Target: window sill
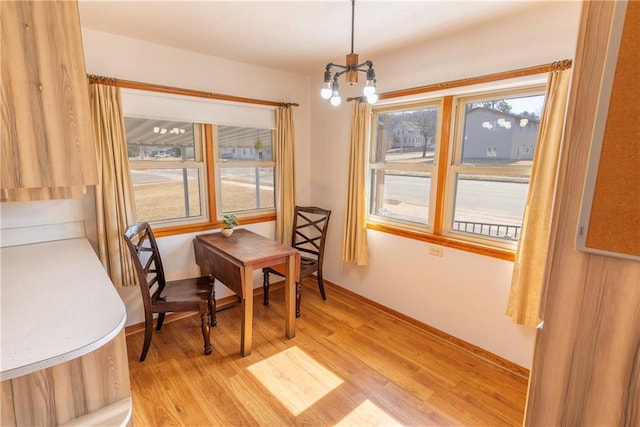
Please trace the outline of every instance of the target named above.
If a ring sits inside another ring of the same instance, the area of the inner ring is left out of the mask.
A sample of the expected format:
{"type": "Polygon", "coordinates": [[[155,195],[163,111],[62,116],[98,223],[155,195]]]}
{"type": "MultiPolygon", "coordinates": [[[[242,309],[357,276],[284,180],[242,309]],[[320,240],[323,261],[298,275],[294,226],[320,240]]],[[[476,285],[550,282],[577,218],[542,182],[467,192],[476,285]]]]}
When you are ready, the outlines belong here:
{"type": "Polygon", "coordinates": [[[509,261],[515,261],[515,253],[512,251],[485,246],[464,241],[457,240],[442,236],[436,235],[379,224],[367,223],[367,228],[373,230],[391,234],[416,240],[422,241],[473,253],[509,261]]]}
{"type": "MultiPolygon", "coordinates": [[[[158,228],[153,228],[154,236],[157,237],[163,237],[205,231],[209,231],[222,228],[223,224],[220,222],[205,222],[207,223],[191,224],[158,228]]],[[[275,213],[241,218],[241,225],[273,221],[277,218],[275,213]]]]}

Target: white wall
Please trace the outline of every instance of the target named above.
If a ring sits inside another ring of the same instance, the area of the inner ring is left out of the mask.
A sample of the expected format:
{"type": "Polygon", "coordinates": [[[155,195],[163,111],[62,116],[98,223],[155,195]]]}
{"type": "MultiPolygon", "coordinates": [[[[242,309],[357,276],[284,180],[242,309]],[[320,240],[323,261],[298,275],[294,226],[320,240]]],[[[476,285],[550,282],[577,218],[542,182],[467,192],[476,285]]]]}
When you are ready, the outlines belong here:
{"type": "MultiPolygon", "coordinates": [[[[535,331],[514,325],[505,314],[513,263],[444,247],[443,257],[429,256],[429,244],[374,231],[368,230],[370,262],[366,268],[347,265],[340,260],[344,210],[349,131],[352,109],[351,103],[334,108],[318,96],[320,84],[311,86],[312,117],[311,128],[313,161],[311,175],[312,203],[333,210],[327,245],[324,274],[327,279],[350,290],[526,367],[531,367],[535,331]]],[[[577,36],[580,4],[576,2],[558,2],[518,15],[507,17],[445,36],[417,47],[370,59],[374,62],[380,92],[384,92],[549,63],[557,60],[573,58],[577,36]]]]}
{"type": "MultiPolygon", "coordinates": [[[[300,103],[294,110],[296,141],[297,203],[314,204],[333,210],[325,264],[325,277],[333,282],[526,367],[531,366],[534,332],[514,325],[504,314],[512,268],[510,262],[445,248],[443,258],[428,256],[428,244],[377,232],[369,232],[370,267],[354,267],[340,261],[351,104],[333,108],[318,96],[325,59],[319,58],[318,74],[310,78],[133,40],[85,29],[83,35],[87,73],[122,79],[182,87],[233,95],[300,103]]],[[[578,2],[563,2],[462,31],[417,47],[374,58],[380,91],[388,91],[530,66],[573,57],[580,6],[578,2]]],[[[90,236],[92,215],[82,201],[61,201],[0,204],[3,234],[10,228],[28,227],[36,230],[39,225],[84,222],[90,236]]],[[[168,277],[172,279],[197,274],[191,243],[193,234],[158,239],[168,277]]],[[[127,306],[129,325],[143,321],[138,288],[128,288],[119,292],[127,306]]],[[[267,236],[273,236],[273,222],[247,227],[267,236]]],[[[218,295],[227,295],[223,288],[218,295]]]]}
{"type": "MultiPolygon", "coordinates": [[[[117,36],[92,30],[82,29],[87,73],[122,79],[253,98],[284,102],[300,103],[300,107],[294,107],[296,182],[296,199],[301,204],[310,203],[310,132],[309,77],[269,69],[117,36]]],[[[195,234],[185,234],[157,239],[168,281],[198,275],[200,270],[195,263],[192,242],[195,234]]],[[[138,288],[122,288],[119,292],[127,307],[127,326],[144,321],[143,310],[138,288]]],[[[274,222],[264,224],[257,224],[246,227],[268,237],[274,237],[274,222]]],[[[218,298],[231,295],[230,291],[221,285],[216,290],[218,298]]],[[[253,285],[261,287],[260,272],[256,272],[253,285]]]]}

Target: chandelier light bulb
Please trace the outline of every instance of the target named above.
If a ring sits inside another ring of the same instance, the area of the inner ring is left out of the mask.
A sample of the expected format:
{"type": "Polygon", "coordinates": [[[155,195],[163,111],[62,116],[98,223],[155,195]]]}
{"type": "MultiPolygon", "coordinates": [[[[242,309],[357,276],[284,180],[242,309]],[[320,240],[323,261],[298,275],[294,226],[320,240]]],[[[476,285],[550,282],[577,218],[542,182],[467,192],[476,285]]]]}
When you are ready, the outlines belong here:
{"type": "Polygon", "coordinates": [[[339,96],[335,96],[335,95],[331,97],[330,101],[333,106],[337,106],[341,104],[341,97],[339,96]]]}
{"type": "Polygon", "coordinates": [[[375,84],[373,80],[367,80],[365,86],[363,90],[363,95],[368,98],[376,93],[376,89],[375,84]]]}
{"type": "Polygon", "coordinates": [[[333,93],[332,87],[330,82],[325,82],[325,83],[322,88],[320,93],[322,98],[325,99],[330,99],[333,93]]]}
{"type": "Polygon", "coordinates": [[[366,97],[368,103],[370,104],[374,104],[378,101],[379,97],[376,93],[373,94],[366,97]]]}

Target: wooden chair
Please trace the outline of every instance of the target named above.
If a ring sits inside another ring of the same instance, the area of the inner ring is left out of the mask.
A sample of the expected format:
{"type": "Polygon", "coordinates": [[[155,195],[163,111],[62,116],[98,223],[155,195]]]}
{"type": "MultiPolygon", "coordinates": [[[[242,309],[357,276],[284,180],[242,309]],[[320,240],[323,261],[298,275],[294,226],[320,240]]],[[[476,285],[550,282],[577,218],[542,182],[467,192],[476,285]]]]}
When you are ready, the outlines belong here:
{"type": "MultiPolygon", "coordinates": [[[[301,252],[300,263],[300,281],[296,283],[296,317],[300,317],[300,303],[301,283],[302,279],[316,272],[318,285],[323,300],[326,300],[323,280],[322,269],[327,232],[331,211],[316,207],[305,207],[295,206],[291,246],[301,252]]],[[[266,307],[269,303],[269,275],[274,274],[284,277],[284,265],[281,265],[263,269],[263,292],[264,298],[263,303],[266,307]]]]}
{"type": "Polygon", "coordinates": [[[175,312],[196,311],[200,313],[201,319],[201,326],[204,343],[204,354],[208,355],[212,353],[212,349],[210,341],[210,326],[216,326],[216,306],[214,280],[211,276],[177,280],[166,282],[159,250],[151,228],[147,222],[129,226],[124,236],[125,240],[132,256],[143,301],[145,314],[145,337],[140,362],[145,360],[151,342],[153,330],[153,314],[158,313],[156,330],[160,332],[166,312],[175,312]]]}

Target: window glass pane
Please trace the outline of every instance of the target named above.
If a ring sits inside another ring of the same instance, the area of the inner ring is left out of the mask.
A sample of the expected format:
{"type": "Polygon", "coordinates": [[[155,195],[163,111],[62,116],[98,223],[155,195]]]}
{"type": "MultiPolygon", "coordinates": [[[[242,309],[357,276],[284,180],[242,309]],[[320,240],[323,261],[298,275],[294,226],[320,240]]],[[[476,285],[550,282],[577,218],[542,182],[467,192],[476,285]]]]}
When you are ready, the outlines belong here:
{"type": "Polygon", "coordinates": [[[131,174],[138,221],[153,221],[177,219],[183,219],[202,216],[201,203],[199,168],[174,168],[170,169],[132,169],[131,174]]]}
{"type": "Polygon", "coordinates": [[[451,226],[452,230],[460,231],[483,236],[490,236],[508,240],[518,240],[520,233],[528,189],[529,177],[504,175],[456,174],[456,183],[453,222],[451,226]]]}
{"type": "Polygon", "coordinates": [[[544,99],[544,95],[491,99],[465,103],[465,110],[462,157],[461,164],[486,165],[526,165],[531,166],[534,154],[544,99]]]}
{"type": "Polygon", "coordinates": [[[371,209],[370,214],[398,220],[406,221],[427,226],[428,221],[431,181],[431,173],[409,172],[401,172],[390,170],[372,170],[371,185],[371,209]]]}
{"type": "Polygon", "coordinates": [[[220,168],[221,195],[222,213],[233,212],[239,212],[260,209],[273,209],[275,206],[274,189],[274,167],[257,167],[249,168],[227,167],[220,168]]]}
{"type": "Polygon", "coordinates": [[[217,145],[218,159],[240,161],[272,160],[272,130],[266,129],[249,128],[229,126],[217,126],[217,145]]]}
{"type": "Polygon", "coordinates": [[[376,144],[376,151],[374,155],[374,162],[410,163],[431,164],[435,163],[434,155],[435,151],[438,116],[438,107],[383,113],[377,114],[374,140],[376,144]]]}
{"type": "Polygon", "coordinates": [[[195,150],[194,129],[193,123],[141,118],[125,117],[125,124],[128,156],[130,160],[153,160],[157,161],[186,160],[195,160],[196,156],[195,150]]]}

